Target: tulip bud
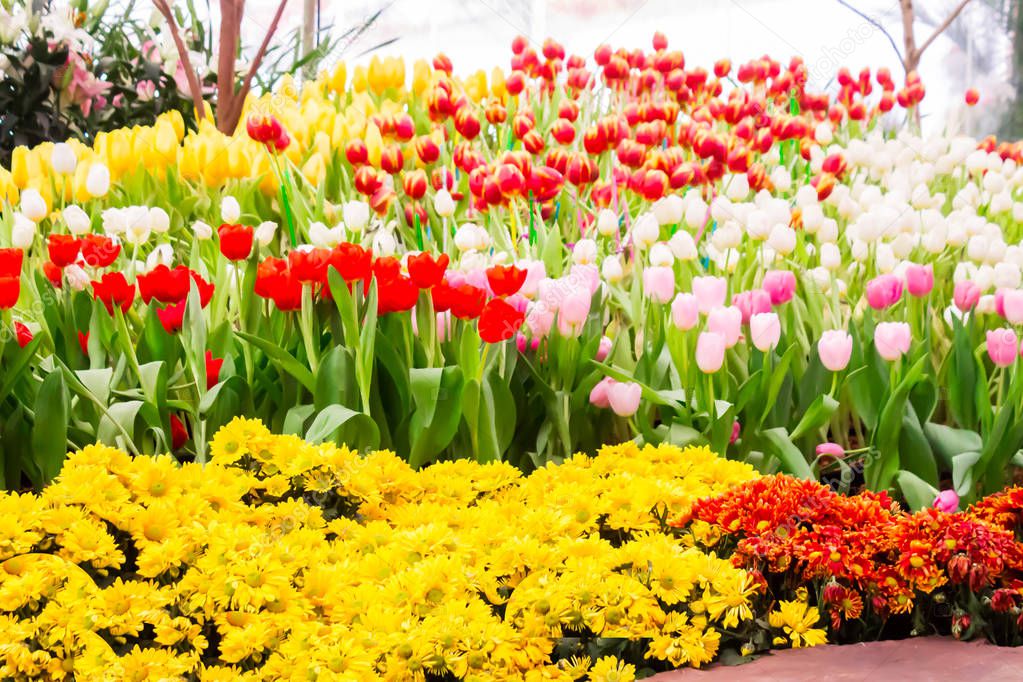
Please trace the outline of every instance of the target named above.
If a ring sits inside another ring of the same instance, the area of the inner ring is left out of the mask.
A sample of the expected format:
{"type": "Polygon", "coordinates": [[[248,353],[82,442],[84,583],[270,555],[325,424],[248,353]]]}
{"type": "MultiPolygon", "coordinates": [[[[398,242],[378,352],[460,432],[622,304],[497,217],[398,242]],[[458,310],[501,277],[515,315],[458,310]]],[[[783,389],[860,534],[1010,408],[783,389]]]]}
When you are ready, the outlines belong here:
{"type": "Polygon", "coordinates": [[[750,318],[750,335],[753,345],[762,352],[767,352],[778,345],[780,337],[780,323],[778,314],[771,312],[753,314],[750,318]]]}
{"type": "Polygon", "coordinates": [[[685,331],[693,328],[697,323],[699,319],[699,306],[696,297],[690,293],[680,293],[675,296],[671,306],[671,315],[673,324],[680,330],[685,331]]]}
{"type": "Polygon", "coordinates": [[[691,234],[687,231],[683,230],[679,230],[668,240],[668,246],[675,258],[681,261],[688,261],[695,260],[698,256],[697,248],[694,240],[691,234]]]}
{"type": "Polygon", "coordinates": [[[213,230],[211,226],[204,222],[196,220],[192,226],[192,230],[197,239],[202,240],[208,240],[212,238],[213,230]]]}
{"type": "Polygon", "coordinates": [[[164,265],[169,267],[173,262],[174,254],[173,249],[170,244],[158,244],[148,256],[146,260],[145,267],[146,272],[150,272],[159,265],[164,265]]]}
{"type": "Polygon", "coordinates": [[[370,214],[369,206],[366,202],[354,200],[345,203],[343,207],[343,214],[344,222],[347,228],[354,233],[359,233],[368,225],[370,214]]]}
{"type": "Polygon", "coordinates": [[[397,251],[397,244],[395,238],[390,230],[383,229],[378,231],[373,237],[372,246],[373,251],[381,256],[391,256],[397,251]]]}
{"type": "Polygon", "coordinates": [[[455,212],[455,203],[450,192],[446,189],[441,189],[436,194],[434,198],[434,208],[437,214],[442,217],[450,217],[455,212]]]}
{"type": "Polygon", "coordinates": [[[16,248],[24,250],[28,249],[34,241],[37,229],[35,223],[19,212],[15,212],[12,233],[12,245],[16,248]]]}
{"type": "Polygon", "coordinates": [[[696,362],[701,371],[708,374],[717,372],[723,365],[726,346],[725,339],[721,334],[713,332],[703,332],[698,336],[696,351],[696,362]]]}
{"type": "Polygon", "coordinates": [[[256,227],[254,231],[254,238],[257,243],[262,246],[266,246],[270,244],[274,237],[278,226],[275,222],[269,221],[265,221],[256,227]]]}
{"type": "Polygon", "coordinates": [[[77,158],[73,148],[69,144],[61,142],[54,145],[51,157],[51,166],[55,172],[64,175],[71,175],[75,171],[77,164],[77,158]]]}
{"type": "Polygon", "coordinates": [[[619,226],[618,217],[612,210],[606,208],[599,211],[596,221],[596,225],[597,231],[601,236],[610,237],[618,233],[619,226]]]}
{"type": "Polygon", "coordinates": [[[86,188],[88,192],[92,197],[97,198],[103,197],[108,193],[110,186],[110,172],[106,165],[99,163],[95,163],[90,166],[86,181],[86,188]]]}
{"type": "Polygon", "coordinates": [[[68,205],[62,212],[62,217],[70,232],[75,235],[80,236],[90,231],[91,227],[91,220],[88,214],[77,205],[68,205]]]}
{"type": "Polygon", "coordinates": [[[851,356],[852,348],[852,337],[843,330],[829,330],[822,334],[818,342],[818,353],[822,363],[827,370],[834,372],[841,371],[847,367],[851,356]]]}
{"type": "Polygon", "coordinates": [[[222,223],[235,224],[239,222],[241,211],[240,206],[237,200],[231,196],[226,196],[222,198],[220,207],[222,223]]]}
{"type": "Polygon", "coordinates": [[[149,227],[153,232],[162,233],[166,233],[170,227],[170,218],[166,211],[159,207],[149,207],[147,214],[147,218],[149,227]]]}
{"type": "Polygon", "coordinates": [[[596,242],[591,239],[580,239],[574,246],[572,252],[573,263],[581,265],[588,264],[592,264],[596,262],[598,251],[596,242]]]}
{"type": "Polygon", "coordinates": [[[21,201],[20,206],[22,214],[29,219],[37,223],[47,216],[48,212],[46,202],[38,190],[31,188],[27,188],[21,192],[21,201]]]}
{"type": "Polygon", "coordinates": [[[637,383],[633,382],[616,382],[607,389],[607,398],[611,408],[618,416],[629,417],[636,413],[640,405],[642,392],[641,386],[637,383]]]}
{"type": "Polygon", "coordinates": [[[622,279],[624,275],[623,269],[620,258],[615,255],[609,255],[603,260],[601,268],[601,274],[606,281],[610,283],[616,283],[622,279]]]}
{"type": "Polygon", "coordinates": [[[84,269],[76,264],[72,264],[64,267],[64,273],[71,289],[75,291],[82,291],[90,286],[91,279],[84,269]]]}
{"type": "Polygon", "coordinates": [[[649,247],[658,240],[660,233],[660,226],[655,216],[651,213],[644,213],[637,217],[632,226],[631,232],[633,240],[642,248],[649,247]]]}

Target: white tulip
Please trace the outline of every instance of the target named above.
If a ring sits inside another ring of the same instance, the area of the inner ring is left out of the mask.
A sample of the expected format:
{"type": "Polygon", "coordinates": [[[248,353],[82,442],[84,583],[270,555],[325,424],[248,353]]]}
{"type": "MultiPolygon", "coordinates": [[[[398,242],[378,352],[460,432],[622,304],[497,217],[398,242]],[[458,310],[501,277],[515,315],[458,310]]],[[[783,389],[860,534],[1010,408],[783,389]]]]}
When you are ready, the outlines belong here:
{"type": "Polygon", "coordinates": [[[838,222],[831,218],[824,218],[817,235],[818,242],[823,243],[832,243],[837,241],[838,237],[838,222]]]}
{"type": "Polygon", "coordinates": [[[746,174],[742,173],[732,175],[724,181],[724,192],[726,197],[733,201],[739,201],[743,200],[749,195],[750,188],[749,182],[746,174]]]}
{"type": "Polygon", "coordinates": [[[802,207],[802,223],[805,231],[809,234],[816,234],[819,230],[825,219],[822,207],[816,203],[808,204],[802,207]]]}
{"type": "MultiPolygon", "coordinates": [[[[681,261],[690,261],[696,259],[698,255],[697,247],[692,236],[688,231],[680,229],[674,233],[667,243],[672,255],[681,261]]],[[[732,227],[731,232],[735,233],[738,230],[732,227]]]]}
{"type": "Polygon", "coordinates": [[[876,244],[875,249],[875,264],[879,272],[885,274],[889,274],[893,272],[898,264],[898,260],[895,255],[892,248],[888,243],[882,242],[876,244]]]}
{"type": "Polygon", "coordinates": [[[372,248],[375,253],[384,256],[391,256],[397,251],[397,244],[395,238],[390,230],[383,229],[377,231],[373,238],[372,244],[372,248]]]}
{"type": "Polygon", "coordinates": [[[621,280],[624,276],[623,269],[620,258],[615,255],[610,255],[603,260],[601,268],[601,273],[604,279],[610,283],[615,283],[621,280]]]}
{"type": "Polygon", "coordinates": [[[797,238],[795,230],[784,224],[777,224],[772,228],[767,240],[767,244],[774,250],[782,255],[787,255],[793,252],[796,246],[797,238]]]}
{"type": "Polygon", "coordinates": [[[820,262],[821,266],[829,270],[835,270],[841,266],[842,260],[841,254],[839,249],[834,243],[823,243],[820,248],[820,262]]]}
{"type": "Polygon", "coordinates": [[[803,209],[805,214],[806,207],[814,206],[818,206],[819,202],[818,202],[816,189],[812,185],[806,184],[808,185],[802,185],[797,191],[795,199],[796,205],[803,209]]]}
{"type": "MultiPolygon", "coordinates": [[[[713,231],[710,237],[711,243],[719,250],[740,247],[743,236],[741,228],[735,221],[726,221],[713,231]]],[[[685,253],[691,257],[685,258],[676,252],[676,256],[683,260],[692,260],[698,256],[695,243],[693,242],[691,252],[688,248],[688,242],[684,245],[686,249],[685,253]]],[[[678,234],[683,234],[688,236],[687,242],[692,241],[692,237],[686,232],[679,232],[668,242],[671,246],[678,238],[680,247],[684,238],[677,237],[678,234]]],[[[673,245],[673,249],[678,248],[673,245]]]]}
{"type": "Polygon", "coordinates": [[[74,150],[69,144],[61,142],[54,145],[51,157],[51,166],[55,172],[64,175],[70,175],[75,171],[77,164],[77,158],[74,150]]]}
{"type": "Polygon", "coordinates": [[[858,262],[865,262],[869,255],[869,248],[867,244],[861,240],[858,239],[854,239],[851,244],[851,248],[850,249],[852,258],[858,262]]]}
{"type": "Polygon", "coordinates": [[[86,180],[86,188],[89,194],[96,199],[104,196],[108,193],[110,186],[110,172],[106,165],[97,162],[92,164],[89,168],[86,180]]]}
{"type": "Polygon", "coordinates": [[[210,225],[202,221],[196,220],[192,226],[192,230],[197,239],[202,240],[208,240],[212,238],[213,230],[210,225]]]}
{"type": "Polygon", "coordinates": [[[331,248],[336,246],[344,240],[344,227],[340,224],[333,228],[329,228],[321,222],[312,222],[309,228],[309,235],[311,243],[316,246],[322,248],[331,248]]]}
{"type": "Polygon", "coordinates": [[[23,215],[32,221],[37,223],[47,216],[47,206],[45,201],[39,191],[33,188],[26,188],[21,193],[20,209],[23,215]]]}
{"type": "Polygon", "coordinates": [[[969,238],[967,245],[967,257],[971,260],[977,263],[981,263],[986,259],[989,248],[990,242],[984,235],[978,234],[969,238]]]}
{"type": "Polygon", "coordinates": [[[343,216],[346,227],[352,232],[357,233],[365,229],[369,222],[370,216],[370,209],[368,204],[362,201],[354,200],[345,203],[343,207],[343,216]]]}
{"type": "Polygon", "coordinates": [[[572,257],[574,264],[583,265],[595,264],[598,256],[598,250],[596,242],[592,239],[581,239],[575,243],[572,252],[572,257]]]}
{"type": "Polygon", "coordinates": [[[72,204],[64,208],[61,215],[70,232],[75,235],[79,236],[88,233],[91,228],[91,220],[88,214],[77,205],[72,204]]]}
{"type": "Polygon", "coordinates": [[[611,237],[619,234],[619,218],[611,209],[605,208],[598,213],[596,220],[596,227],[598,234],[604,237],[611,237]]]}
{"type": "Polygon", "coordinates": [[[126,215],[122,209],[111,207],[103,211],[101,216],[104,232],[109,236],[119,235],[124,233],[127,228],[126,215]]]}
{"type": "Polygon", "coordinates": [[[674,225],[682,221],[684,208],[682,198],[677,195],[672,194],[661,198],[654,202],[651,208],[660,225],[674,225]]]}
{"type": "Polygon", "coordinates": [[[450,217],[455,212],[455,203],[451,194],[447,189],[442,189],[436,192],[434,199],[434,208],[437,214],[442,217],[450,217]]]}
{"type": "Polygon", "coordinates": [[[667,267],[671,267],[674,263],[675,257],[670,247],[665,242],[659,242],[652,246],[649,253],[650,266],[667,267]]]}
{"type": "Polygon", "coordinates": [[[995,297],[992,295],[984,295],[980,297],[975,309],[978,314],[993,314],[997,311],[995,297]]]}
{"type": "Polygon", "coordinates": [[[465,223],[456,230],[454,239],[456,248],[463,253],[471,250],[477,250],[478,241],[478,237],[476,233],[479,229],[474,223],[465,223]]]}
{"type": "Polygon", "coordinates": [[[269,221],[264,221],[254,230],[254,238],[257,243],[262,246],[267,246],[272,242],[278,226],[275,222],[269,221]]]}
{"type": "Polygon", "coordinates": [[[150,228],[153,232],[162,233],[166,233],[170,227],[170,218],[166,211],[159,207],[151,207],[148,211],[148,219],[150,228]]]}
{"type": "Polygon", "coordinates": [[[762,241],[766,239],[769,235],[773,225],[767,212],[763,211],[754,211],[749,214],[746,223],[746,230],[751,239],[762,241]]]}
{"type": "Polygon", "coordinates": [[[994,282],[994,270],[991,266],[985,265],[981,265],[974,270],[972,278],[974,282],[980,287],[983,292],[993,287],[994,282]]]}
{"type": "Polygon", "coordinates": [[[159,265],[171,266],[174,259],[173,247],[169,244],[164,243],[156,246],[152,252],[148,256],[145,264],[146,272],[150,272],[159,265]]]}
{"type": "Polygon", "coordinates": [[[1023,280],[1020,267],[1014,263],[1008,262],[998,262],[993,267],[993,283],[996,288],[1004,288],[1015,289],[1019,288],[1023,280]]]}
{"type": "Polygon", "coordinates": [[[647,248],[658,240],[660,233],[660,227],[658,222],[652,213],[646,212],[637,217],[633,223],[631,229],[632,238],[640,248],[647,248]]]}
{"type": "Polygon", "coordinates": [[[232,196],[228,195],[223,197],[221,201],[220,208],[221,218],[223,223],[232,224],[238,223],[241,215],[241,210],[238,200],[232,196]]]}
{"type": "Polygon", "coordinates": [[[36,236],[37,228],[35,223],[19,212],[15,212],[12,230],[12,245],[16,248],[24,250],[29,248],[32,244],[36,236]]]}
{"type": "Polygon", "coordinates": [[[770,175],[771,181],[777,192],[787,192],[791,189],[792,183],[791,173],[787,167],[783,166],[777,166],[770,175]]]}
{"type": "Polygon", "coordinates": [[[705,225],[707,218],[708,206],[701,198],[697,197],[694,200],[690,201],[684,212],[684,220],[687,226],[693,230],[699,230],[705,225]]]}
{"type": "Polygon", "coordinates": [[[820,123],[815,127],[814,136],[815,141],[824,146],[831,144],[833,140],[833,131],[830,123],[826,121],[820,123]]]}

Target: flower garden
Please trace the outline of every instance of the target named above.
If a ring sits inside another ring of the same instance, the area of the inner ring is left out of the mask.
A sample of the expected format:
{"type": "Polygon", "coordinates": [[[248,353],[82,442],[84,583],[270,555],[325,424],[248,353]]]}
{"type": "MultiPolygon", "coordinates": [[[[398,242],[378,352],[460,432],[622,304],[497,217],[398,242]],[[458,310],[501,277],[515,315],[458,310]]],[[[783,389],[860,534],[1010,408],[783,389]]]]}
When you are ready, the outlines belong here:
{"type": "Polygon", "coordinates": [[[837,71],[838,94],[813,92],[802,60],[693,65],[659,33],[647,51],[600,46],[593,55],[568,55],[557,41],[512,43],[508,68],[462,73],[442,54],[429,63],[383,57],[247,97],[235,132],[218,130],[211,111],[154,113],[151,123],[15,148],[0,175],[0,507],[0,675],[6,679],[629,680],[680,667],[741,662],[771,650],[940,633],[1012,647],[1023,641],[1023,488],[1014,487],[1023,458],[1023,169],[1020,143],[920,133],[915,113],[927,91],[913,72],[899,82],[886,70],[837,71]]]}

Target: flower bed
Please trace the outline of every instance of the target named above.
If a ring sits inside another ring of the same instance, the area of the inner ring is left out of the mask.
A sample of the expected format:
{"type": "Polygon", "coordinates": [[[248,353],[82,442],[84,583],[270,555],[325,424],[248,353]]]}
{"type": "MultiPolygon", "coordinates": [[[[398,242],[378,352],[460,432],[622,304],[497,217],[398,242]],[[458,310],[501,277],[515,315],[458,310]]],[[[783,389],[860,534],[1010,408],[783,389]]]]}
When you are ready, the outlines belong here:
{"type": "Polygon", "coordinates": [[[272,436],[260,423],[239,418],[213,437],[211,465],[177,465],[168,457],[135,457],[98,445],[72,455],[58,479],[38,495],[3,494],[0,498],[0,676],[153,679],[195,675],[201,679],[276,679],[298,675],[339,679],[530,679],[631,679],[631,671],[708,663],[741,632],[752,630],[753,583],[745,572],[666,530],[664,518],[686,512],[693,501],[756,475],[748,465],[719,459],[704,448],[614,446],[526,476],[508,465],[456,461],[416,472],[390,452],[362,456],[334,445],[310,445],[293,436],[272,436]]]}
{"type": "Polygon", "coordinates": [[[415,471],[393,453],[381,451],[362,456],[342,446],[309,444],[293,436],[274,436],[257,421],[235,419],[211,440],[212,463],[176,465],[170,457],[135,457],[99,444],[72,455],[57,480],[38,494],[0,494],[0,675],[57,678],[109,675],[121,679],[270,679],[298,675],[351,679],[622,679],[719,659],[739,660],[772,647],[797,647],[948,629],[961,638],[986,637],[1000,643],[1019,643],[1021,589],[1020,488],[983,500],[965,513],[902,512],[882,494],[846,497],[784,475],[761,477],[748,465],[719,458],[705,448],[622,444],[525,475],[507,464],[458,460],[415,471]]]}

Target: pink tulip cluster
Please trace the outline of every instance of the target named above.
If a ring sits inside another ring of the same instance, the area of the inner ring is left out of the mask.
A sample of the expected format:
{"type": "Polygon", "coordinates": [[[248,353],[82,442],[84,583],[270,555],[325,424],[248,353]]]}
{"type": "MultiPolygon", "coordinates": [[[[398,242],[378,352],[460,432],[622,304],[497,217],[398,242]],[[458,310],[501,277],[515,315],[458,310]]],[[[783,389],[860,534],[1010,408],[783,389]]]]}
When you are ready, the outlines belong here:
{"type": "Polygon", "coordinates": [[[618,416],[629,417],[635,414],[638,410],[641,399],[642,390],[640,384],[633,382],[619,382],[609,377],[605,377],[591,390],[589,398],[590,403],[599,408],[606,409],[610,407],[618,416]]]}
{"type": "Polygon", "coordinates": [[[999,367],[1007,367],[1014,364],[1017,356],[1022,353],[1016,332],[1009,328],[1000,328],[986,332],[986,347],[988,355],[994,364],[999,367]]]}

